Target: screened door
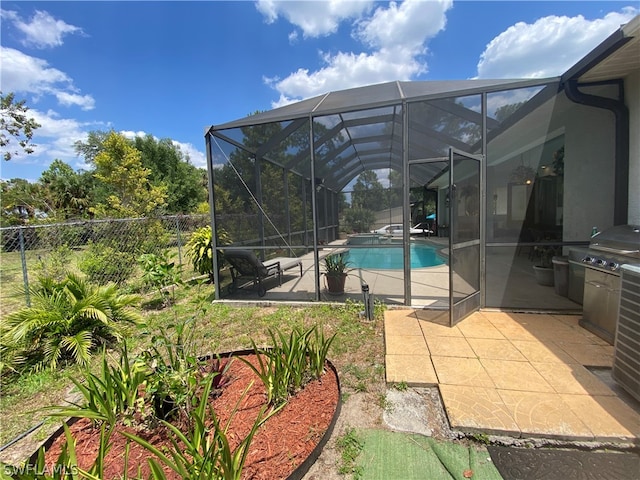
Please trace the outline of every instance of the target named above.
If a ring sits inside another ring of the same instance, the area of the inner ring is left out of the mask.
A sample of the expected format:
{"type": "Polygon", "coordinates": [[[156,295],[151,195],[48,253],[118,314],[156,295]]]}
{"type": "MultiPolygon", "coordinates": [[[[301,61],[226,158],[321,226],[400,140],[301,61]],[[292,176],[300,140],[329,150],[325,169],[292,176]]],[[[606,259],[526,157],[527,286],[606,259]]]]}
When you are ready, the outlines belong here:
{"type": "Polygon", "coordinates": [[[451,327],[480,308],[480,297],[481,207],[480,157],[472,156],[453,149],[449,149],[449,297],[450,323],[451,327]]]}

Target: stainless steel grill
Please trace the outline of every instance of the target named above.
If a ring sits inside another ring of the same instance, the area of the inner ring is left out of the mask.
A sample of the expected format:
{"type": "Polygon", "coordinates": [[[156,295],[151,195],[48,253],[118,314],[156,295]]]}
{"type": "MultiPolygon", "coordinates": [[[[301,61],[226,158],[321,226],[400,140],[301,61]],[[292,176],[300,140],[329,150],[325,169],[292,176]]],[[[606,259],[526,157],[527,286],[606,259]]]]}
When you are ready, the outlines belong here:
{"type": "Polygon", "coordinates": [[[621,266],[627,264],[640,264],[640,226],[634,225],[623,225],[610,228],[593,236],[588,249],[571,249],[569,259],[571,272],[570,285],[570,298],[577,295],[579,277],[582,272],[584,276],[583,297],[583,317],[581,321],[581,325],[613,345],[615,337],[620,295],[620,274],[621,266]]]}

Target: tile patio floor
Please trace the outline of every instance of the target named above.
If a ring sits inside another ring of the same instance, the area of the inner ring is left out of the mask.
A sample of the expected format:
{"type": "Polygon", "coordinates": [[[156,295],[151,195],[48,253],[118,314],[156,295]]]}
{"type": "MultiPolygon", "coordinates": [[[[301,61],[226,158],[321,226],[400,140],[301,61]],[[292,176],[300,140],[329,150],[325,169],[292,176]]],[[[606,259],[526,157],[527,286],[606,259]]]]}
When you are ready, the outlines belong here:
{"type": "Polygon", "coordinates": [[[413,386],[438,386],[451,427],[460,431],[528,438],[535,437],[576,441],[620,442],[640,444],[640,406],[631,397],[627,398],[615,387],[611,388],[587,367],[611,368],[614,348],[578,325],[579,316],[567,315],[525,314],[485,311],[475,313],[452,328],[448,327],[448,313],[424,310],[386,310],[385,315],[386,374],[388,383],[404,382],[413,386]]]}

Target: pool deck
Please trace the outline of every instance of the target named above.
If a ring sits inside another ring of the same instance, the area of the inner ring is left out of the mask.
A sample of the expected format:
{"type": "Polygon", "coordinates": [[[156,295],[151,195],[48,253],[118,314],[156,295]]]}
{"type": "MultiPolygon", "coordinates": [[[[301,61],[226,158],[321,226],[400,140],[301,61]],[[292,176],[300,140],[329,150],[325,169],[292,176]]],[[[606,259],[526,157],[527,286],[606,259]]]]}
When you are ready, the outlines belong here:
{"type": "MultiPolygon", "coordinates": [[[[564,297],[557,295],[549,295],[549,287],[541,286],[536,283],[532,275],[531,262],[526,256],[518,256],[514,259],[510,254],[493,256],[491,260],[498,267],[488,274],[486,285],[487,295],[493,298],[501,298],[504,305],[518,305],[524,309],[530,301],[545,298],[546,309],[576,312],[581,309],[579,305],[564,297]]],[[[404,305],[404,270],[389,270],[354,268],[349,271],[345,287],[345,293],[341,295],[332,295],[327,292],[324,277],[320,275],[320,300],[328,302],[351,300],[363,301],[362,285],[367,284],[371,293],[379,300],[388,305],[404,305]]],[[[256,291],[249,288],[240,290],[235,294],[230,296],[225,293],[224,298],[228,300],[245,301],[282,301],[301,302],[316,301],[315,266],[313,251],[300,257],[303,269],[302,277],[295,268],[284,272],[282,285],[278,285],[277,278],[266,279],[267,292],[265,297],[259,298],[256,291]]],[[[449,269],[447,264],[424,268],[415,268],[411,270],[411,307],[449,308],[449,269]]],[[[319,250],[320,264],[320,271],[323,272],[322,259],[329,254],[343,252],[350,247],[343,240],[325,246],[319,250]]],[[[445,252],[449,240],[445,238],[430,237],[426,241],[439,247],[445,252]]],[[[540,302],[536,301],[532,308],[540,302]]]]}
{"type": "Polygon", "coordinates": [[[448,313],[429,310],[395,309],[384,312],[387,383],[404,383],[414,386],[438,386],[451,428],[467,433],[479,433],[520,438],[542,438],[556,440],[640,445],[640,404],[606,377],[613,361],[613,347],[578,325],[579,315],[524,314],[488,311],[476,312],[452,328],[448,326],[448,313]]]}

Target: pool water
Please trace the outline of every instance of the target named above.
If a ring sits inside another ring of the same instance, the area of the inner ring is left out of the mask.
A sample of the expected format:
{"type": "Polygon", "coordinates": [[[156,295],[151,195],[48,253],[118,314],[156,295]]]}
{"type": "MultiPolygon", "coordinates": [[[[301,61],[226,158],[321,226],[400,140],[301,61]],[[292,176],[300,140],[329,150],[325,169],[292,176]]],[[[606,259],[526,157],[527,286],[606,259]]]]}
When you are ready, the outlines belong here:
{"type": "MultiPolygon", "coordinates": [[[[350,268],[385,269],[404,269],[403,249],[400,245],[399,247],[381,248],[351,248],[345,257],[350,263],[350,268]]],[[[446,262],[436,253],[436,247],[427,245],[411,243],[410,248],[411,268],[419,268],[430,267],[444,264],[446,262]]]]}

